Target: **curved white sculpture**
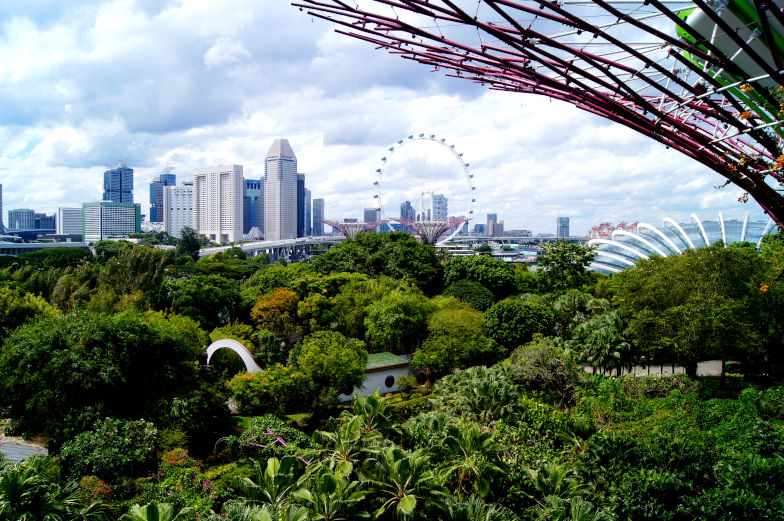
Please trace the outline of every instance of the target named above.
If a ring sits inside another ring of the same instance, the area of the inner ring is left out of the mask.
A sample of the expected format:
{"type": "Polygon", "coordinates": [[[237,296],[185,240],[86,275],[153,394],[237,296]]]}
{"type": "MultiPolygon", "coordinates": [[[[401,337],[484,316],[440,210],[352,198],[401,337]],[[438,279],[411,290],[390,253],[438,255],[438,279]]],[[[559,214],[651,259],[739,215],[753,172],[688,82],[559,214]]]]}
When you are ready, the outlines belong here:
{"type": "Polygon", "coordinates": [[[672,248],[673,252],[679,254],[683,252],[669,237],[664,234],[657,228],[647,223],[639,222],[637,228],[639,230],[646,229],[650,231],[655,233],[672,248]]]}
{"type": "Polygon", "coordinates": [[[613,241],[617,240],[617,237],[621,236],[625,236],[637,241],[641,242],[656,253],[665,258],[668,255],[664,251],[648,240],[643,236],[639,234],[632,233],[628,231],[624,230],[616,230],[612,232],[611,237],[613,241]]]}
{"type": "Polygon", "coordinates": [[[664,223],[668,223],[675,227],[675,228],[681,235],[684,241],[688,244],[691,249],[696,249],[694,244],[688,235],[678,223],[669,217],[665,217],[663,220],[664,223]]]}
{"type": "Polygon", "coordinates": [[[207,349],[207,362],[209,365],[211,358],[216,351],[223,348],[230,349],[239,355],[246,367],[246,370],[251,373],[264,371],[255,361],[250,351],[242,344],[234,339],[225,338],[213,342],[207,349]]]}
{"type": "Polygon", "coordinates": [[[691,213],[690,216],[692,220],[696,222],[698,226],[706,246],[710,246],[711,243],[708,237],[705,229],[700,218],[694,213],[691,213]]]}

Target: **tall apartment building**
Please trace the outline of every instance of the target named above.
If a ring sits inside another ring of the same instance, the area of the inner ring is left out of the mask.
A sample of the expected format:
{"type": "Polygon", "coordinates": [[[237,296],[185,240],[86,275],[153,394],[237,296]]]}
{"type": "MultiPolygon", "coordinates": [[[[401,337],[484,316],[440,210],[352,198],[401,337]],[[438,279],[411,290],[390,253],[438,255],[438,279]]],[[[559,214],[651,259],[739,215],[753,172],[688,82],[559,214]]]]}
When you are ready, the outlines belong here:
{"type": "Polygon", "coordinates": [[[287,139],[277,137],[272,144],[266,156],[265,165],[264,207],[265,214],[264,223],[266,240],[294,239],[297,235],[297,160],[293,150],[287,139]]]}
{"type": "Polygon", "coordinates": [[[557,224],[556,237],[569,237],[569,217],[557,217],[557,224]]]}
{"type": "Polygon", "coordinates": [[[244,186],[243,209],[243,233],[247,235],[253,227],[257,227],[263,234],[264,230],[264,187],[263,180],[258,180],[244,179],[244,186]]]}
{"type": "Polygon", "coordinates": [[[133,169],[129,168],[124,162],[117,167],[104,172],[104,189],[103,200],[106,201],[128,203],[133,203],[133,169]]]}
{"type": "Polygon", "coordinates": [[[131,234],[141,232],[141,205],[127,202],[100,201],[102,202],[83,203],[83,241],[88,242],[94,242],[114,238],[125,237],[131,234]]]}
{"type": "Polygon", "coordinates": [[[297,237],[304,237],[306,228],[305,221],[305,194],[306,190],[305,185],[305,174],[297,173],[297,180],[297,237]]]}
{"type": "Polygon", "coordinates": [[[8,211],[8,230],[31,230],[35,229],[35,214],[34,210],[28,209],[14,209],[8,211]]]}
{"type": "Polygon", "coordinates": [[[312,235],[319,237],[324,235],[324,224],[318,219],[324,219],[324,198],[317,198],[312,200],[313,226],[313,231],[312,235]]]}
{"type": "Polygon", "coordinates": [[[58,209],[56,223],[56,234],[61,235],[82,235],[84,226],[83,219],[83,208],[77,207],[62,207],[58,209]]]}
{"type": "Polygon", "coordinates": [[[432,220],[448,220],[448,198],[441,194],[433,194],[432,197],[432,220]]]}
{"type": "Polygon", "coordinates": [[[181,238],[182,229],[186,227],[194,228],[194,187],[193,182],[188,181],[181,186],[166,186],[164,190],[163,213],[164,231],[172,237],[181,238]]]}
{"type": "Polygon", "coordinates": [[[150,209],[149,222],[163,222],[164,218],[164,188],[168,186],[176,186],[176,176],[173,172],[173,167],[166,167],[158,176],[154,177],[150,183],[150,209]]]}
{"type": "Polygon", "coordinates": [[[3,215],[3,199],[2,188],[2,184],[0,184],[0,232],[4,232],[3,215]]]}
{"type": "Polygon", "coordinates": [[[213,241],[223,244],[242,240],[243,209],[243,167],[239,165],[223,165],[211,167],[194,169],[193,206],[195,228],[198,234],[206,237],[213,241]]]}

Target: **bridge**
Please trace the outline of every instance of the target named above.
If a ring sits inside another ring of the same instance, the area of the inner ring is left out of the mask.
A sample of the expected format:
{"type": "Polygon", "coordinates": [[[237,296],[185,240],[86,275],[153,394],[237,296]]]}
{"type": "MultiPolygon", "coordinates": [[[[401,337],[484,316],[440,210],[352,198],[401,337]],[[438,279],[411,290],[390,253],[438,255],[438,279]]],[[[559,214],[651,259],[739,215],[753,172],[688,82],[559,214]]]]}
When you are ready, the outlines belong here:
{"type": "Polygon", "coordinates": [[[281,258],[290,259],[294,257],[309,255],[315,249],[328,248],[343,241],[345,237],[341,236],[323,236],[267,241],[256,241],[224,246],[200,249],[200,256],[207,256],[223,252],[235,247],[241,248],[249,258],[267,255],[273,262],[281,258]]]}
{"type": "MultiPolygon", "coordinates": [[[[590,239],[582,236],[569,236],[565,237],[547,236],[518,237],[508,236],[504,237],[462,236],[457,236],[452,239],[446,244],[475,244],[479,243],[486,244],[490,243],[507,244],[534,244],[539,245],[545,243],[550,243],[562,239],[569,243],[578,244],[585,246],[590,239]]],[[[440,242],[438,245],[441,246],[440,242]]]]}

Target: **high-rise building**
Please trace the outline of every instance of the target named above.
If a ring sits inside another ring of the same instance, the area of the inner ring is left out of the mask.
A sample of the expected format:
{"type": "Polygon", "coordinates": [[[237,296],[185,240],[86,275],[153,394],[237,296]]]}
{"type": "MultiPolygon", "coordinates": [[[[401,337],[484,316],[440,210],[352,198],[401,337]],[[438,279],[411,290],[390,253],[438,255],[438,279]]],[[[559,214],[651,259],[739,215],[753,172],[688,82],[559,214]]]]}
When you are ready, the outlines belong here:
{"type": "Polygon", "coordinates": [[[504,221],[497,222],[493,221],[488,221],[488,236],[497,237],[504,237],[504,221]]]}
{"type": "Polygon", "coordinates": [[[474,235],[477,236],[486,236],[487,234],[487,225],[485,224],[478,223],[474,225],[474,235]]]}
{"type": "Polygon", "coordinates": [[[277,137],[272,144],[266,156],[265,165],[264,212],[265,240],[271,240],[292,239],[297,237],[297,160],[293,150],[287,139],[277,137]]]}
{"type": "Polygon", "coordinates": [[[83,219],[83,208],[77,207],[63,207],[58,208],[56,224],[56,235],[82,235],[84,226],[83,219]]]}
{"type": "Polygon", "coordinates": [[[305,183],[305,174],[299,173],[297,175],[297,189],[296,193],[297,213],[297,237],[305,237],[305,190],[306,192],[305,183]]]}
{"type": "MultiPolygon", "coordinates": [[[[380,209],[376,208],[364,208],[363,219],[365,223],[369,223],[375,221],[381,221],[381,214],[380,209]]],[[[372,231],[379,231],[379,226],[372,228],[372,231]]]]}
{"type": "Polygon", "coordinates": [[[416,212],[410,201],[404,201],[400,206],[400,217],[404,219],[415,219],[416,215],[416,212]]]}
{"type": "Polygon", "coordinates": [[[433,194],[432,197],[432,220],[448,220],[448,198],[441,194],[433,194]]]}
{"type": "Polygon", "coordinates": [[[324,224],[318,219],[324,219],[324,198],[317,198],[312,200],[313,222],[313,236],[319,237],[324,235],[324,224]]]}
{"type": "Polygon", "coordinates": [[[8,230],[31,230],[35,229],[35,214],[34,210],[28,209],[14,209],[8,211],[8,230]]]}
{"type": "Polygon", "coordinates": [[[133,169],[129,168],[124,162],[117,167],[104,172],[104,190],[103,199],[104,201],[133,203],[133,169]]]}
{"type": "Polygon", "coordinates": [[[305,188],[305,236],[307,237],[312,236],[312,214],[311,191],[305,188]]]}
{"type": "Polygon", "coordinates": [[[218,243],[223,244],[242,240],[243,209],[243,165],[222,165],[211,167],[194,169],[193,206],[195,230],[198,234],[218,243]]]}
{"type": "Polygon", "coordinates": [[[153,178],[150,184],[150,211],[149,222],[163,222],[164,216],[164,188],[168,186],[176,186],[176,176],[173,172],[172,166],[166,168],[158,175],[153,178]]]}
{"type": "Polygon", "coordinates": [[[124,237],[141,231],[141,205],[127,202],[100,201],[102,202],[83,203],[83,241],[88,242],[94,242],[114,238],[124,237]]]}
{"type": "Polygon", "coordinates": [[[2,188],[2,184],[0,184],[0,232],[4,232],[3,215],[3,199],[2,188]]]}
{"type": "Polygon", "coordinates": [[[243,211],[243,234],[249,233],[252,228],[257,227],[263,234],[264,228],[264,191],[263,180],[258,180],[244,179],[244,186],[243,211]]]}
{"type": "Polygon", "coordinates": [[[194,186],[192,181],[184,182],[182,186],[166,186],[164,189],[164,211],[163,215],[164,231],[172,237],[181,238],[181,233],[183,228],[188,227],[195,229],[194,224],[194,186]]]}
{"type": "Polygon", "coordinates": [[[557,228],[556,237],[569,237],[569,217],[557,217],[557,228]]]}
{"type": "Polygon", "coordinates": [[[44,213],[34,213],[34,228],[37,230],[56,230],[55,215],[48,215],[44,213]]]}

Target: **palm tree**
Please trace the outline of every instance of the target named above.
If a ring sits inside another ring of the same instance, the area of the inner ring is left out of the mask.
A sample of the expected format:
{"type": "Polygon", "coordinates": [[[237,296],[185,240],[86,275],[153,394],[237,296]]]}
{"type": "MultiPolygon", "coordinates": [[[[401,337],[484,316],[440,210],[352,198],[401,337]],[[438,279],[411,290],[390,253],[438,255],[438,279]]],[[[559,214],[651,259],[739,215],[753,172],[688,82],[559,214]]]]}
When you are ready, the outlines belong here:
{"type": "Polygon", "coordinates": [[[586,489],[574,477],[571,470],[568,466],[555,463],[546,463],[537,469],[527,468],[527,473],[538,496],[543,497],[552,497],[567,498],[581,494],[586,489]]]}
{"type": "Polygon", "coordinates": [[[375,513],[377,518],[385,514],[392,515],[396,518],[409,518],[417,511],[426,510],[434,505],[436,498],[446,495],[446,491],[440,482],[440,478],[433,470],[427,469],[430,459],[418,451],[410,453],[398,447],[385,447],[374,457],[370,466],[360,472],[360,478],[367,483],[377,501],[381,503],[375,513]]]}
{"type": "Polygon", "coordinates": [[[306,486],[291,492],[291,501],[300,504],[308,510],[309,520],[338,521],[346,521],[368,517],[367,511],[359,511],[359,505],[365,498],[365,493],[361,490],[359,481],[349,481],[344,478],[340,470],[334,471],[326,467],[322,467],[312,474],[307,474],[299,481],[306,486]]]}
{"type": "Polygon", "coordinates": [[[272,457],[267,460],[265,469],[259,460],[252,460],[254,471],[254,479],[243,477],[236,480],[236,485],[241,496],[252,502],[265,503],[276,508],[286,501],[290,492],[297,482],[293,472],[293,466],[297,459],[288,455],[282,461],[272,457]]]}
{"type": "Polygon", "coordinates": [[[574,497],[570,499],[565,499],[555,496],[548,496],[543,503],[535,508],[534,512],[538,521],[611,521],[613,518],[606,512],[601,510],[597,510],[592,503],[579,497],[574,497]]]}
{"type": "Polygon", "coordinates": [[[364,431],[366,434],[374,430],[385,432],[392,423],[391,412],[393,408],[388,399],[380,396],[378,390],[371,395],[367,396],[355,395],[352,407],[354,415],[361,417],[364,423],[364,431]]]}
{"type": "Polygon", "coordinates": [[[337,425],[330,431],[315,431],[314,438],[322,445],[321,460],[316,467],[327,466],[331,468],[336,468],[344,477],[348,477],[353,473],[355,461],[369,455],[376,453],[383,442],[381,435],[376,431],[365,432],[365,422],[362,417],[354,415],[345,415],[337,425]]]}
{"type": "Polygon", "coordinates": [[[445,477],[457,476],[457,492],[459,497],[466,497],[472,490],[481,497],[486,496],[489,491],[489,483],[484,476],[488,471],[502,471],[492,460],[501,450],[501,445],[497,443],[490,432],[476,424],[472,424],[466,427],[462,425],[452,425],[447,427],[446,434],[443,444],[452,457],[445,472],[445,477]]]}
{"type": "Polygon", "coordinates": [[[472,495],[465,501],[460,501],[457,497],[452,497],[446,501],[446,512],[443,517],[444,521],[517,521],[519,518],[510,510],[497,504],[487,503],[482,499],[472,495]]]}
{"type": "Polygon", "coordinates": [[[596,367],[603,371],[609,369],[616,369],[620,375],[621,368],[630,364],[629,355],[630,345],[624,339],[625,323],[619,311],[610,311],[594,317],[577,327],[574,332],[574,340],[578,345],[580,354],[584,361],[593,367],[595,372],[596,367]]]}

